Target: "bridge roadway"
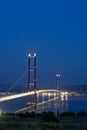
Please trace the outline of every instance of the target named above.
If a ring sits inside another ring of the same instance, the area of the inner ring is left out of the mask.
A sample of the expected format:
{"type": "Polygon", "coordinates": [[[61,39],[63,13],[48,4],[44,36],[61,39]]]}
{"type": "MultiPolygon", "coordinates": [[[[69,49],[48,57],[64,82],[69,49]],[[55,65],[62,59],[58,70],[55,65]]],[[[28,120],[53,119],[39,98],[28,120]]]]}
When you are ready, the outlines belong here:
{"type": "MultiPolygon", "coordinates": [[[[2,102],[14,99],[24,97],[30,95],[34,95],[35,92],[33,91],[29,92],[27,92],[19,94],[12,95],[6,96],[0,98],[0,102],[2,102]]],[[[43,93],[50,93],[48,92],[52,93],[54,92],[57,93],[63,92],[62,91],[51,89],[47,89],[43,90],[38,90],[37,89],[36,94],[43,93]]]]}

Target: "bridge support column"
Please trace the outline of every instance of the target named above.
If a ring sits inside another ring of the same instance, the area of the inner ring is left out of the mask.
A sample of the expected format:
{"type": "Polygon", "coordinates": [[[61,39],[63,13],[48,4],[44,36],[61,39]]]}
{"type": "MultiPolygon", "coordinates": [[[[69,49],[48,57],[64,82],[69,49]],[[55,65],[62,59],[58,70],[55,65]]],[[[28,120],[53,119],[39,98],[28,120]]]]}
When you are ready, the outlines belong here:
{"type": "Polygon", "coordinates": [[[37,105],[39,102],[39,92],[37,95],[37,105]]]}
{"type": "Polygon", "coordinates": [[[56,95],[58,94],[54,93],[54,98],[58,96],[56,95]]]}
{"type": "Polygon", "coordinates": [[[43,92],[42,97],[43,103],[44,101],[44,94],[43,92]]]}
{"type": "Polygon", "coordinates": [[[50,100],[50,96],[51,96],[49,92],[48,94],[48,100],[50,100]]]}

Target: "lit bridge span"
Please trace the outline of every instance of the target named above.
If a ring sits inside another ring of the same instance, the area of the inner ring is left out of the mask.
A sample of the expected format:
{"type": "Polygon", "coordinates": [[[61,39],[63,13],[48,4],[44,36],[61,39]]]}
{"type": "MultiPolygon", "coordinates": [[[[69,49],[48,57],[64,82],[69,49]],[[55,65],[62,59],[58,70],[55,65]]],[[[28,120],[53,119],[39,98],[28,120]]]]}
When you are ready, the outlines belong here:
{"type": "Polygon", "coordinates": [[[38,106],[40,106],[46,103],[48,103],[54,101],[56,99],[62,98],[61,99],[62,101],[65,100],[69,99],[68,98],[68,96],[75,95],[77,96],[82,94],[74,92],[69,92],[61,91],[60,88],[60,74],[56,74],[56,89],[48,89],[48,86],[46,83],[42,86],[46,86],[45,85],[47,86],[47,90],[46,88],[44,89],[38,88],[39,89],[41,90],[37,90],[37,75],[35,74],[37,74],[36,71],[37,70],[36,67],[36,54],[33,55],[29,54],[28,57],[28,69],[29,70],[25,71],[24,72],[18,80],[9,88],[4,92],[5,94],[10,93],[9,95],[1,96],[4,94],[1,92],[0,102],[2,105],[2,102],[10,101],[11,100],[20,98],[25,97],[27,97],[26,104],[27,107],[16,111],[17,112],[27,111],[35,109],[34,110],[36,111],[38,106]],[[14,94],[9,91],[10,90],[16,86],[14,85],[17,85],[19,81],[23,78],[26,72],[28,72],[28,81],[27,92],[18,93],[14,94]],[[32,57],[34,61],[33,64],[33,69],[31,69],[31,61],[32,57]],[[31,94],[32,95],[34,96],[33,101],[33,103],[30,99],[31,94]],[[31,91],[31,87],[32,85],[34,90],[31,91]],[[33,79],[31,73],[33,72],[33,79]],[[31,81],[32,80],[34,81],[31,81]]]}
{"type": "MultiPolygon", "coordinates": [[[[35,91],[30,91],[32,92],[27,92],[13,95],[5,96],[0,98],[0,102],[2,102],[10,100],[19,98],[24,97],[30,95],[34,95],[35,93],[35,91]]],[[[43,90],[38,90],[37,89],[36,94],[43,93],[58,93],[56,94],[64,93],[62,91],[51,89],[47,89],[43,90]]],[[[64,94],[67,95],[67,93],[64,94]]]]}
{"type": "MultiPolygon", "coordinates": [[[[28,81],[27,92],[14,94],[10,93],[10,95],[1,96],[0,99],[0,103],[15,99],[21,98],[23,97],[27,97],[27,103],[26,105],[30,107],[30,105],[34,104],[33,105],[35,110],[36,110],[36,107],[41,105],[52,101],[57,98],[61,97],[63,98],[68,96],[69,94],[68,92],[64,92],[60,90],[60,74],[58,75],[57,73],[56,78],[56,89],[48,89],[48,87],[47,85],[47,89],[43,89],[37,90],[37,77],[36,73],[37,75],[36,70],[37,70],[36,67],[36,54],[33,55],[29,54],[28,57],[28,70],[29,71],[25,71],[19,79],[9,88],[5,91],[5,93],[6,95],[9,91],[10,90],[16,85],[17,85],[20,80],[24,77],[25,73],[26,72],[28,72],[28,81]],[[31,59],[33,59],[33,69],[31,69],[31,59]],[[33,102],[31,102],[30,97],[32,95],[34,95],[33,102]],[[31,91],[31,87],[32,85],[34,90],[31,91]],[[42,96],[41,102],[39,102],[39,100],[41,97],[42,96]],[[33,78],[30,76],[32,76],[31,74],[33,71],[33,78]],[[45,96],[46,96],[48,100],[44,100],[46,99],[45,96]],[[32,80],[34,81],[31,81],[32,80]]],[[[27,110],[25,109],[27,108],[23,109],[21,110],[27,110]]]]}

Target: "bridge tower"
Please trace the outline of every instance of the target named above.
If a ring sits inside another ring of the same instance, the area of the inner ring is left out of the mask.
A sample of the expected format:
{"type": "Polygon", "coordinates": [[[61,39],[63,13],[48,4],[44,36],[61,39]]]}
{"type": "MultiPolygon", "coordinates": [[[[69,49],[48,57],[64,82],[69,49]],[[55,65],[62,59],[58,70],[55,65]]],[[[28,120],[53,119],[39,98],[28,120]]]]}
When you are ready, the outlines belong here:
{"type": "MultiPolygon", "coordinates": [[[[34,108],[36,109],[37,98],[36,91],[36,53],[33,54],[35,55],[28,54],[28,92],[30,92],[31,88],[32,85],[34,88],[34,108]],[[33,83],[31,85],[31,73],[32,71],[34,75],[33,79],[33,83]],[[31,60],[32,58],[34,62],[33,69],[31,69],[31,60]]],[[[28,95],[27,100],[27,104],[29,104],[30,103],[30,99],[28,95]]]]}
{"type": "Polygon", "coordinates": [[[56,74],[56,86],[57,90],[60,90],[60,77],[61,75],[60,74],[56,74]]]}

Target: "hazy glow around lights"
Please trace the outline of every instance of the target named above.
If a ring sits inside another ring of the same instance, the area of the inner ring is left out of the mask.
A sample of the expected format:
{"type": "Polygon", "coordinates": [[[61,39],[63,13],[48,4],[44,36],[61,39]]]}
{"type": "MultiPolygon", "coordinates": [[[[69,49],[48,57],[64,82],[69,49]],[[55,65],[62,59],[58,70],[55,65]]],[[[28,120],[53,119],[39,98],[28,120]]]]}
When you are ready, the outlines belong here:
{"type": "Polygon", "coordinates": [[[34,53],[34,56],[36,56],[36,53],[34,53]]]}
{"type": "Polygon", "coordinates": [[[28,56],[31,57],[31,54],[29,52],[28,56]]]}
{"type": "Polygon", "coordinates": [[[56,74],[56,77],[60,77],[61,75],[60,74],[56,74]]]}

